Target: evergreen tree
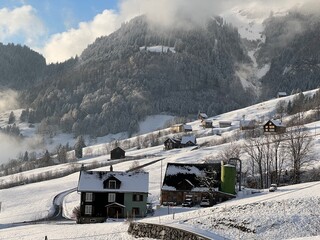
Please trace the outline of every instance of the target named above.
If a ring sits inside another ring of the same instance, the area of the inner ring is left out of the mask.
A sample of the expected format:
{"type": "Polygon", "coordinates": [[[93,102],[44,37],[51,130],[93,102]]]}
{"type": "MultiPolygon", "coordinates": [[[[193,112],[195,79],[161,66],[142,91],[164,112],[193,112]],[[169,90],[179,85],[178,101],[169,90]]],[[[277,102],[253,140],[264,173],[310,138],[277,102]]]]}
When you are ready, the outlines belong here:
{"type": "Polygon", "coordinates": [[[28,120],[29,112],[29,108],[25,109],[27,110],[22,110],[20,117],[20,121],[23,122],[27,122],[28,120]]]}
{"type": "Polygon", "coordinates": [[[8,124],[13,124],[14,123],[16,119],[14,114],[12,110],[9,116],[8,124]]]}
{"type": "Polygon", "coordinates": [[[23,158],[23,161],[28,161],[29,159],[29,155],[27,151],[26,151],[23,158]]]}
{"type": "Polygon", "coordinates": [[[47,151],[49,150],[46,150],[44,156],[43,157],[43,161],[46,165],[50,165],[51,161],[51,157],[49,152],[47,151]]]}
{"type": "Polygon", "coordinates": [[[82,158],[83,156],[83,148],[86,147],[86,146],[83,136],[79,136],[77,139],[77,140],[74,147],[75,151],[75,154],[76,158],[82,158]]]}
{"type": "Polygon", "coordinates": [[[59,145],[57,153],[57,158],[60,163],[64,163],[67,162],[67,151],[65,146],[59,145]]]}

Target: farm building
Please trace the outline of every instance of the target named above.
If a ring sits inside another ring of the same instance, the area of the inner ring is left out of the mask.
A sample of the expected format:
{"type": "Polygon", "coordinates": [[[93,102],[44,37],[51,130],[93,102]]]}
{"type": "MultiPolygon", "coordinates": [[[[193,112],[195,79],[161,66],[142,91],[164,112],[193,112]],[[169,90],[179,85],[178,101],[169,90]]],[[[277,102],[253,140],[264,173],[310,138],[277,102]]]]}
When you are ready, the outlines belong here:
{"type": "Polygon", "coordinates": [[[110,172],[102,171],[81,171],[80,173],[77,191],[81,194],[80,199],[80,216],[78,220],[79,223],[88,223],[103,222],[108,218],[144,217],[146,214],[148,191],[149,179],[149,174],[145,172],[120,172],[108,171],[110,172]]]}
{"type": "Polygon", "coordinates": [[[112,160],[117,159],[125,158],[125,152],[122,148],[118,147],[114,148],[116,149],[111,150],[110,157],[112,160]]]}

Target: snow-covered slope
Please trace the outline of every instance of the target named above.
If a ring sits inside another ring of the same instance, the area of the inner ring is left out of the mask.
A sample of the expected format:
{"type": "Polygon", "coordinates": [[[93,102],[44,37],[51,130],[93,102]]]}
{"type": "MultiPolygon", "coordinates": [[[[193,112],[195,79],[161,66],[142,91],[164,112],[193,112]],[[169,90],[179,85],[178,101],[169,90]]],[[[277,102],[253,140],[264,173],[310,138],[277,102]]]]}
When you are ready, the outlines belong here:
{"type": "Polygon", "coordinates": [[[263,77],[270,69],[270,62],[262,66],[258,66],[255,54],[260,48],[260,44],[265,42],[265,36],[263,35],[264,27],[263,22],[271,16],[282,16],[288,12],[287,8],[280,7],[277,5],[275,6],[271,4],[267,6],[263,6],[252,3],[248,5],[239,5],[232,8],[222,13],[221,15],[225,20],[226,22],[230,23],[237,28],[239,33],[242,38],[251,41],[255,41],[256,43],[251,45],[248,49],[248,55],[253,62],[250,64],[239,64],[237,67],[236,74],[239,78],[243,87],[247,89],[254,89],[259,96],[260,86],[259,79],[263,77]]]}
{"type": "MultiPolygon", "coordinates": [[[[318,236],[320,231],[318,218],[320,198],[320,182],[314,182],[277,188],[276,192],[271,193],[265,190],[259,193],[251,194],[251,189],[245,189],[238,194],[238,198],[206,209],[174,207],[161,207],[157,209],[154,216],[140,220],[172,225],[173,224],[208,230],[230,239],[279,239],[318,236]]],[[[0,217],[0,239],[43,239],[45,235],[50,239],[133,239],[126,232],[128,225],[124,222],[109,222],[101,224],[85,225],[77,225],[74,221],[58,222],[47,224],[25,224],[12,225],[10,224],[38,219],[47,216],[52,210],[52,201],[55,195],[66,190],[76,188],[79,174],[75,173],[63,178],[1,190],[0,195],[1,208],[0,217]]],[[[202,147],[196,150],[189,148],[177,149],[165,152],[162,145],[143,149],[132,149],[127,151],[127,155],[134,156],[147,156],[139,160],[140,165],[152,162],[158,159],[163,159],[143,168],[150,173],[149,192],[149,200],[155,204],[159,203],[160,188],[167,162],[202,162],[206,159],[217,159],[219,152],[230,148],[230,143],[206,147],[202,147]]],[[[273,117],[274,109],[279,99],[272,100],[210,118],[217,127],[219,120],[230,120],[236,127],[241,119],[255,119],[261,122],[265,121],[267,117],[273,117]]],[[[200,120],[189,123],[199,136],[198,141],[201,144],[207,141],[222,138],[200,127],[200,120]]],[[[69,217],[72,215],[72,209],[80,203],[78,192],[73,192],[64,199],[64,214],[69,217]]],[[[132,166],[133,160],[119,163],[110,161],[113,165],[113,169],[117,171],[127,170],[132,166]]],[[[82,162],[109,161],[109,155],[95,157],[93,153],[82,162]]],[[[238,130],[234,128],[221,129],[222,137],[234,136],[238,130]]],[[[305,125],[312,134],[320,125],[320,121],[305,125]]],[[[43,168],[23,173],[27,177],[42,172],[43,168]]],[[[8,176],[0,179],[4,181],[15,181],[17,176],[8,176]]],[[[316,137],[314,149],[317,157],[320,143],[316,137]]],[[[100,151],[100,145],[90,146],[91,152],[100,151]]],[[[58,171],[63,165],[50,167],[52,171],[58,171]]],[[[280,99],[286,101],[292,100],[293,96],[280,99]]],[[[316,90],[304,93],[311,96],[316,90]]],[[[313,166],[319,164],[318,160],[314,160],[313,166]]],[[[109,170],[108,166],[98,170],[109,170]]]]}

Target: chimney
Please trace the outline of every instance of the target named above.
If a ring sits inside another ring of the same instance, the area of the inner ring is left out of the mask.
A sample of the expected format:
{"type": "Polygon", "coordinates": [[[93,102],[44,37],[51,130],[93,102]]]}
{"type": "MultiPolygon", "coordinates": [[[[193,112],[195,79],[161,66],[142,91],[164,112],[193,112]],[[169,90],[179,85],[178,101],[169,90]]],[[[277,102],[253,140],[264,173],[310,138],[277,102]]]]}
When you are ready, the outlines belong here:
{"type": "Polygon", "coordinates": [[[110,165],[110,172],[113,172],[113,167],[114,166],[110,165]]]}

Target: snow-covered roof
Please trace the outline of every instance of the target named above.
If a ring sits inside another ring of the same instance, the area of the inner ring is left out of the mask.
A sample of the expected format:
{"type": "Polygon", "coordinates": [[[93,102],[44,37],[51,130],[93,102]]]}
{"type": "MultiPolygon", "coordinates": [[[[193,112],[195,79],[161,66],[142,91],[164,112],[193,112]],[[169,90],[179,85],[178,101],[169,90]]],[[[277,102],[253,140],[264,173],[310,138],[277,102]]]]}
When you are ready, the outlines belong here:
{"type": "Polygon", "coordinates": [[[205,113],[199,113],[199,116],[203,118],[208,118],[207,114],[205,113]]]}
{"type": "Polygon", "coordinates": [[[119,172],[111,171],[113,172],[99,171],[81,171],[78,184],[78,191],[81,192],[111,192],[109,191],[116,192],[141,192],[148,193],[149,178],[149,174],[145,172],[119,172]],[[119,180],[121,184],[119,189],[105,189],[103,182],[111,177],[113,177],[119,180]]]}
{"type": "Polygon", "coordinates": [[[193,143],[196,143],[196,137],[194,136],[183,136],[181,140],[181,144],[185,144],[189,142],[189,141],[193,143]]]}
{"type": "Polygon", "coordinates": [[[140,47],[140,51],[145,51],[159,53],[165,53],[170,52],[175,53],[175,51],[174,47],[165,46],[161,45],[156,45],[158,46],[144,46],[140,47]]]}
{"type": "Polygon", "coordinates": [[[170,137],[168,137],[170,138],[167,138],[165,142],[169,141],[169,140],[173,142],[178,143],[182,140],[178,139],[175,138],[170,137]]]}
{"type": "Polygon", "coordinates": [[[254,120],[240,120],[240,126],[244,126],[242,127],[247,126],[254,126],[256,121],[254,120]]]}
{"type": "Polygon", "coordinates": [[[167,166],[166,172],[166,176],[171,175],[175,175],[179,173],[186,174],[194,174],[197,176],[201,176],[202,172],[197,166],[191,165],[181,164],[177,164],[169,163],[167,166]]]}
{"type": "Polygon", "coordinates": [[[287,96],[287,93],[285,92],[278,92],[278,96],[287,96]]]}
{"type": "Polygon", "coordinates": [[[273,123],[273,125],[277,126],[278,127],[285,127],[285,125],[279,120],[270,120],[266,123],[266,125],[269,121],[273,123]]]}
{"type": "Polygon", "coordinates": [[[168,163],[165,174],[162,190],[173,191],[177,189],[177,184],[183,180],[189,182],[189,184],[193,186],[193,191],[205,191],[208,189],[204,186],[200,186],[198,180],[195,181],[196,178],[200,178],[206,176],[207,172],[206,173],[207,169],[213,169],[219,173],[221,169],[221,163],[205,163],[201,164],[191,163],[168,163]]]}
{"type": "Polygon", "coordinates": [[[184,130],[191,130],[192,132],[192,126],[190,125],[185,124],[184,126],[183,124],[184,130]]]}

